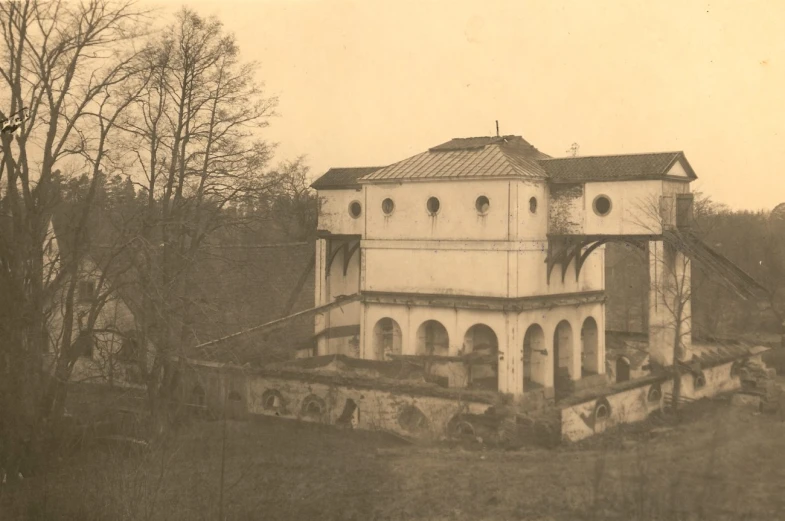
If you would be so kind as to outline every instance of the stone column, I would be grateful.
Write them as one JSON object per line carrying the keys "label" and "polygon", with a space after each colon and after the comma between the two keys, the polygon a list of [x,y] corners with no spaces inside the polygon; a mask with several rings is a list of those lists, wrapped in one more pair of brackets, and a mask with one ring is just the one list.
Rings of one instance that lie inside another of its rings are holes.
{"label": "stone column", "polygon": [[648,324],[649,352],[651,361],[664,366],[673,365],[677,325],[680,332],[680,346],[676,352],[681,360],[691,359],[691,304],[690,300],[691,282],[691,264],[689,258],[679,251],[661,241],[650,241],[649,246],[649,303]]}

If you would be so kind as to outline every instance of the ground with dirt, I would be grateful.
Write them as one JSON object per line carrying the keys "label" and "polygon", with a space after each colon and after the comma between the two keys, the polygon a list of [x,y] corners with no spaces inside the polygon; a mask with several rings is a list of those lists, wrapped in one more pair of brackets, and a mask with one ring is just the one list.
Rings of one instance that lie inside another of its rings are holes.
{"label": "ground with dirt", "polygon": [[778,416],[730,406],[728,398],[698,401],[682,412],[682,422],[670,417],[652,420],[646,425],[632,425],[576,444],[552,449],[529,448],[512,451],[491,450],[476,446],[414,445],[383,435],[264,417],[245,422],[193,420],[147,451],[125,451],[91,444],[51,465],[49,474],[25,479],[21,485],[7,486],[0,498],[0,519],[137,520],[252,520],[346,519],[489,520],[778,519],[785,513],[785,425]]}

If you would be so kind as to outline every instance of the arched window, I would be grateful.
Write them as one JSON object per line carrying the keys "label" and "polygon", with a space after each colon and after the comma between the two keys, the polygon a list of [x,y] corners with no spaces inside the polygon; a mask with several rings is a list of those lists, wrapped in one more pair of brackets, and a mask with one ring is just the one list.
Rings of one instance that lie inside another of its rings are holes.
{"label": "arched window", "polygon": [[449,353],[449,336],[445,327],[439,322],[435,320],[428,320],[421,325],[418,329],[417,336],[417,354],[428,355],[447,356]]}
{"label": "arched window", "polygon": [[498,363],[496,357],[498,353],[498,341],[497,336],[493,330],[488,326],[484,324],[476,324],[469,328],[466,333],[464,339],[464,348],[467,353],[475,353],[479,355],[488,355],[491,359],[490,361],[482,360],[478,360],[472,363],[470,367],[470,385],[475,388],[481,388],[495,391],[498,390]]}
{"label": "arched window", "polygon": [[555,329],[553,342],[554,350],[553,365],[554,363],[554,387],[557,393],[568,394],[571,386],[571,380],[577,380],[581,376],[574,373],[573,363],[574,351],[572,327],[568,321],[562,320]]}
{"label": "arched window", "polygon": [[584,322],[581,331],[581,361],[582,377],[590,375],[598,374],[599,366],[598,343],[598,329],[596,321],[591,317],[587,317]]}
{"label": "arched window", "polygon": [[388,355],[398,355],[402,353],[402,334],[401,329],[397,322],[390,318],[386,317],[378,321],[374,327],[373,333],[374,353],[375,360],[386,360]]}
{"label": "arched window", "polygon": [[523,367],[524,389],[525,390],[533,385],[545,386],[547,381],[547,359],[548,353],[545,347],[545,340],[544,333],[540,325],[533,324],[528,327],[524,336],[523,345]]}

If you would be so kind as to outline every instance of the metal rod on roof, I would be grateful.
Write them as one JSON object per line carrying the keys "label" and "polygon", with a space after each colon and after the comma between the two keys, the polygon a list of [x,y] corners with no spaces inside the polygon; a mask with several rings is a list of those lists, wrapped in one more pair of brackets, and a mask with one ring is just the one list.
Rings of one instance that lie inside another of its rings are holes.
{"label": "metal rod on roof", "polygon": [[496,136],[499,137],[500,137],[499,127],[499,123],[497,119],[496,122]]}

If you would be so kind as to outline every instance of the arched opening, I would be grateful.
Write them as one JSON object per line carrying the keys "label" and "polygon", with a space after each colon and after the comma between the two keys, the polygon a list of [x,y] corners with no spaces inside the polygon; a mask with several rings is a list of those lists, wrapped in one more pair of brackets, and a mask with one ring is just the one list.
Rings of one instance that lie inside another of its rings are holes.
{"label": "arched opening", "polygon": [[276,416],[280,415],[284,410],[284,401],[283,397],[279,391],[275,389],[267,389],[262,396],[262,405],[265,410],[274,412]]}
{"label": "arched opening", "polygon": [[562,396],[571,392],[572,386],[572,380],[578,379],[580,375],[573,374],[573,340],[572,327],[568,321],[562,320],[555,329],[553,341],[554,351],[553,361],[554,367],[554,387],[556,394]]}
{"label": "arched opening", "polygon": [[306,418],[321,421],[322,417],[326,410],[325,401],[316,395],[308,395],[303,401],[301,407],[301,415]]}
{"label": "arched opening", "polygon": [[428,429],[429,423],[427,418],[423,412],[420,409],[413,405],[405,405],[402,409],[398,417],[398,423],[402,429],[411,434],[418,434]]}
{"label": "arched opening", "polygon": [[402,352],[402,336],[401,329],[397,322],[390,318],[383,318],[374,325],[373,335],[374,357],[378,360],[386,360],[388,355],[400,355]]}
{"label": "arched opening", "polygon": [[526,331],[523,342],[523,368],[524,390],[530,389],[541,386],[545,386],[547,379],[547,352],[544,341],[544,333],[541,327],[537,324],[532,324]]}
{"label": "arched opening", "polygon": [[468,329],[464,338],[464,347],[466,354],[472,353],[473,357],[469,367],[469,381],[471,387],[498,391],[498,341],[497,336],[491,328],[484,324],[476,324]]}
{"label": "arched opening", "polygon": [[426,355],[447,356],[449,353],[449,336],[446,329],[440,322],[433,320],[428,320],[421,325],[418,329],[417,336],[417,348],[416,353],[420,355]]}
{"label": "arched opening", "polygon": [[598,355],[598,329],[597,324],[593,317],[588,317],[584,322],[581,331],[581,377],[598,374],[599,370]]}
{"label": "arched opening", "polygon": [[630,380],[630,363],[628,359],[623,356],[619,356],[616,361],[616,382],[621,382]]}

